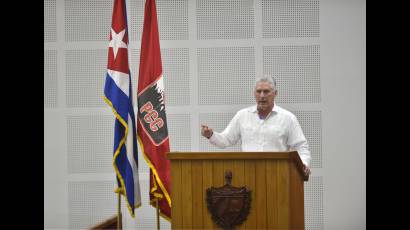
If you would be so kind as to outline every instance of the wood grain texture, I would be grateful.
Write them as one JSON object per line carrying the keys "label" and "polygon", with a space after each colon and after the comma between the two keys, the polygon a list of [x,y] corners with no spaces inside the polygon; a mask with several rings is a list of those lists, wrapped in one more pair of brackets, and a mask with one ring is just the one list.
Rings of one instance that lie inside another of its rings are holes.
{"label": "wood grain texture", "polygon": [[[246,220],[242,225],[236,226],[236,229],[304,229],[304,181],[307,177],[301,174],[303,165],[296,152],[268,153],[224,153],[199,153],[183,153],[178,157],[179,153],[170,153],[171,165],[172,195],[172,229],[221,229],[213,223],[206,205],[206,189],[212,187],[222,187],[225,183],[225,171],[232,170],[232,186],[239,187],[246,186],[251,192],[251,207],[250,212]],[[204,157],[209,155],[209,159]]]}
{"label": "wood grain texture", "polygon": [[183,214],[182,205],[182,201],[183,187],[181,181],[182,180],[181,175],[181,161],[175,161],[177,162],[172,162],[171,167],[171,175],[172,195],[171,193],[172,199],[172,205],[171,209],[172,217],[171,227],[174,229],[179,229],[183,227],[182,222],[182,212]]}
{"label": "wood grain texture", "polygon": [[190,229],[193,227],[192,222],[192,211],[193,207],[192,206],[193,202],[192,187],[192,167],[191,162],[190,160],[186,160],[181,162],[181,174],[182,182],[181,180],[182,194],[182,211],[183,209],[182,217],[183,229],[190,228]]}
{"label": "wood grain texture", "polygon": [[212,221],[210,212],[208,210],[206,202],[206,189],[211,187],[212,185],[213,187],[213,175],[212,171],[213,167],[213,162],[210,160],[204,160],[203,163],[203,169],[202,167],[203,173],[203,181],[202,179],[203,184],[202,189],[203,187],[202,196],[202,200],[204,203],[202,207],[203,211],[202,210],[203,216],[203,225],[204,229],[212,229],[213,227],[213,223]]}
{"label": "wood grain texture", "polygon": [[265,160],[256,160],[256,199],[254,203],[255,205],[256,203],[256,211],[257,215],[256,220],[258,229],[266,229],[267,227],[267,206],[266,201],[267,203],[266,195],[267,197],[266,188],[266,164]]}
{"label": "wood grain texture", "polygon": [[[245,186],[245,177],[244,164],[244,160],[233,160],[233,174],[232,185],[236,187],[241,187]],[[241,229],[245,229],[246,224],[245,226],[246,219],[245,222],[240,225],[236,226],[236,229],[241,230]]]}
{"label": "wood grain texture", "polygon": [[289,170],[290,174],[290,216],[292,217],[290,223],[290,228],[292,229],[301,230],[305,228],[304,217],[304,184],[303,182],[304,178],[300,174],[294,162],[289,165],[291,166]]}
{"label": "wood grain texture", "polygon": [[251,191],[251,205],[250,212],[244,224],[245,224],[245,229],[256,229],[256,218],[257,214],[256,199],[255,200],[256,194],[256,165],[255,160],[246,160],[244,164],[245,180],[245,184]]}
{"label": "wood grain texture", "polygon": [[270,230],[278,226],[278,211],[279,213],[277,200],[278,194],[277,187],[278,189],[278,175],[279,177],[277,170],[277,161],[267,161],[266,164],[266,177],[267,191],[266,189],[267,195],[267,226]]}
{"label": "wood grain texture", "polygon": [[194,160],[192,163],[192,199],[193,197],[192,203],[193,201],[192,220],[192,225],[194,229],[203,229],[203,206],[207,204],[205,203],[204,203],[202,199],[203,197],[203,186],[202,188],[203,181],[202,183],[203,178],[202,171],[203,173],[202,165],[202,161]]}
{"label": "wood grain texture", "polygon": [[289,173],[289,161],[282,160],[278,160],[277,163],[277,188],[281,188],[277,190],[277,197],[276,199],[278,210],[281,210],[277,212],[278,218],[278,222],[277,226],[281,229],[289,229],[289,212],[290,204],[289,199],[290,187],[289,178],[290,180]]}

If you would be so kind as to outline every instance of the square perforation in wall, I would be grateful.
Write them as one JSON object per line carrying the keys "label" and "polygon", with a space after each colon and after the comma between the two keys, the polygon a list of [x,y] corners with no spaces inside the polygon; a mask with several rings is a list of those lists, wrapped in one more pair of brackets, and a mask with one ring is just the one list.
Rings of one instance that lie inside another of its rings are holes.
{"label": "square perforation in wall", "polygon": [[324,220],[323,199],[324,191],[323,180],[323,176],[311,176],[308,181],[305,185],[304,193],[305,225],[306,230],[324,230]]}
{"label": "square perforation in wall", "polygon": [[319,5],[320,1],[318,0],[262,0],[262,14],[263,38],[276,38],[299,37],[320,37]]}
{"label": "square perforation in wall", "polygon": [[115,173],[112,164],[113,155],[114,129],[114,116],[91,115],[83,116],[67,116],[67,147],[68,149],[67,153],[68,173]]}
{"label": "square perforation in wall", "polygon": [[117,214],[117,195],[114,193],[115,185],[114,181],[81,181],[79,182],[68,182],[68,204],[69,226],[70,229],[88,229],[97,224],[100,223]]}
{"label": "square perforation in wall", "polygon": [[198,103],[201,105],[220,105],[243,104],[250,104],[254,103],[253,90],[255,79],[255,60],[254,47],[217,47],[213,48],[197,48],[198,68],[198,92]]}
{"label": "square perforation in wall", "polygon": [[167,123],[169,134],[170,147],[171,151],[191,151],[191,126],[190,128],[191,115],[189,114],[167,114]]}
{"label": "square perforation in wall", "polygon": [[83,41],[108,41],[111,27],[113,3],[115,1],[109,0],[89,0],[85,1],[81,0],[64,0],[65,18],[65,40],[70,42]]}
{"label": "square perforation in wall", "polygon": [[103,107],[107,106],[103,99],[103,93],[106,76],[107,57],[108,49],[102,49],[100,50],[67,50],[65,54],[66,66],[66,101],[67,107]]}
{"label": "square perforation in wall", "polygon": [[265,74],[271,74],[276,80],[278,91],[277,101],[280,103],[321,103],[320,62],[320,49],[319,45],[290,45],[288,46],[267,46],[263,47],[263,69]]}
{"label": "square perforation in wall", "polygon": [[322,168],[322,115],[321,111],[292,111],[297,118],[302,128],[304,134],[307,140],[309,145],[309,149],[311,153],[311,168]]}
{"label": "square perforation in wall", "polygon": [[44,0],[44,42],[56,42],[57,40],[57,36],[56,15],[56,0]]}
{"label": "square perforation in wall", "polygon": [[[232,119],[234,117],[235,113],[202,113],[200,114],[199,115],[199,119],[198,132],[200,133],[201,129],[200,131],[201,124],[206,124],[210,128],[211,128],[215,131],[220,133],[221,132],[227,127],[229,123]],[[236,152],[241,151],[241,142],[239,141],[233,146],[224,148],[224,149],[215,146],[210,143],[208,139],[199,134],[199,151],[203,151],[206,152],[210,151],[223,152],[221,151],[230,152]]]}
{"label": "square perforation in wall", "polygon": [[197,0],[196,3],[197,36],[197,40],[208,39],[245,39],[254,37],[254,26],[255,20],[253,0]]}
{"label": "square perforation in wall", "polygon": [[53,108],[57,107],[58,91],[58,87],[57,64],[57,51],[55,50],[45,50],[44,53],[44,107],[47,108]]}
{"label": "square perforation in wall", "polygon": [[175,106],[181,106],[190,104],[190,88],[189,61],[189,48],[170,48],[168,49],[161,49],[162,62],[163,66],[163,72],[165,88],[165,101],[166,105]]}

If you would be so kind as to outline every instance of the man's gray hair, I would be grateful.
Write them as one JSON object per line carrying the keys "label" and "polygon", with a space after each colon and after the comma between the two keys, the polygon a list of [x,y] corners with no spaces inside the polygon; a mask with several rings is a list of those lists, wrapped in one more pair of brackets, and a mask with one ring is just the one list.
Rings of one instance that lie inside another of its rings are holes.
{"label": "man's gray hair", "polygon": [[276,90],[276,82],[274,78],[270,75],[263,75],[262,77],[258,77],[256,80],[255,85],[255,87],[257,83],[262,82],[269,82],[272,86],[273,90]]}

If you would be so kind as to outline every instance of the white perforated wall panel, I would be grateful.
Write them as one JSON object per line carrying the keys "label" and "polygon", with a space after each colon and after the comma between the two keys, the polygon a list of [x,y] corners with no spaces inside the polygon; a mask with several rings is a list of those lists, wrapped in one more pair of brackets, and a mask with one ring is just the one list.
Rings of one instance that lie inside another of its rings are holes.
{"label": "white perforated wall panel", "polygon": [[274,76],[277,84],[280,89],[278,92],[277,101],[283,103],[317,103],[321,102],[320,66],[320,49],[319,45],[288,45],[286,46],[267,46],[263,47],[263,69],[265,74],[270,74]]}
{"label": "white perforated wall panel", "polygon": [[114,120],[113,116],[101,115],[95,115],[87,116],[67,116],[67,145],[68,173],[113,173],[112,161],[113,151],[113,146]]}
{"label": "white perforated wall panel", "polygon": [[169,138],[171,151],[191,151],[191,126],[190,128],[191,115],[189,114],[171,114],[167,115],[167,121]]}
{"label": "white perforated wall panel", "polygon": [[132,0],[134,1],[129,1],[129,4],[127,4],[127,12],[129,12],[128,19],[128,25],[129,35],[130,41],[141,40],[142,34],[144,16],[144,12],[145,0]]}
{"label": "white perforated wall panel", "polygon": [[253,94],[253,87],[255,80],[255,56],[253,47],[217,47],[215,48],[197,48],[198,70],[198,103],[201,105],[220,105],[243,104],[254,103]]}
{"label": "white perforated wall panel", "polygon": [[165,97],[165,102],[167,106],[181,106],[190,104],[190,86],[189,63],[189,48],[174,48],[172,49],[162,49],[161,51],[163,70],[164,83],[167,90]]}
{"label": "white perforated wall panel", "polygon": [[89,0],[85,1],[81,0],[65,0],[64,3],[65,16],[64,20],[65,24],[65,40],[69,42],[84,41],[108,41],[111,25],[113,0]]}
{"label": "white perforated wall panel", "polygon": [[305,205],[305,229],[310,230],[324,230],[324,220],[323,197],[324,191],[323,180],[323,176],[311,176],[308,183],[306,183],[304,187]]}
{"label": "white perforated wall panel", "polygon": [[44,107],[48,108],[52,108],[57,106],[58,90],[58,83],[57,85],[58,80],[57,71],[57,51],[55,50],[45,50],[44,53]]}
{"label": "white perforated wall panel", "polygon": [[[188,0],[157,0],[156,2],[157,8],[157,12],[160,40],[186,40],[189,38],[188,27]],[[128,5],[129,19],[130,40],[141,40],[143,26],[145,1],[143,0],[134,0],[129,2],[131,3]]]}
{"label": "white perforated wall panel", "polygon": [[263,38],[275,38],[298,37],[319,37],[320,33],[319,18],[319,0],[262,0]]}
{"label": "white perforated wall panel", "polygon": [[56,0],[44,0],[44,41],[47,42],[54,42],[57,40],[57,36],[56,15]]}
{"label": "white perforated wall panel", "polygon": [[160,39],[163,40],[188,40],[188,0],[158,0],[157,3],[157,12],[159,29]]}
{"label": "white perforated wall panel", "polygon": [[196,0],[197,7],[196,10],[197,34],[197,39],[246,39],[254,37],[254,24],[255,18],[254,11],[253,0]]}
{"label": "white perforated wall panel", "polygon": [[305,136],[308,142],[312,157],[311,162],[311,168],[322,168],[322,115],[321,111],[292,111],[297,118],[301,126]]}
{"label": "white perforated wall panel", "polygon": [[105,221],[109,217],[115,216],[117,212],[116,207],[116,196],[113,196],[113,192],[115,188],[114,182],[110,181],[83,181],[78,182],[68,182],[68,192],[69,226],[70,229],[88,229],[96,224]]}
{"label": "white perforated wall panel", "polygon": [[66,78],[65,76],[66,86],[66,101],[67,107],[102,107],[106,106],[105,102],[102,100],[105,80],[107,61],[107,49],[100,49],[98,50],[67,50],[65,54]]}

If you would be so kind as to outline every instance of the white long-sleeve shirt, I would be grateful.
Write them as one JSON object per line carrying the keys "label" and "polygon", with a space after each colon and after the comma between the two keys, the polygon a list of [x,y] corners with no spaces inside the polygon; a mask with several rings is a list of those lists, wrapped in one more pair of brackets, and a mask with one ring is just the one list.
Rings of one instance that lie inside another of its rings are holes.
{"label": "white long-sleeve shirt", "polygon": [[272,111],[265,119],[260,119],[255,105],[238,111],[224,131],[220,133],[216,132],[209,138],[210,143],[222,148],[236,144],[240,139],[241,143],[241,147],[243,152],[258,151],[297,151],[303,163],[309,167],[310,167],[311,156],[308,144],[300,125],[295,115],[288,111],[274,104]]}

